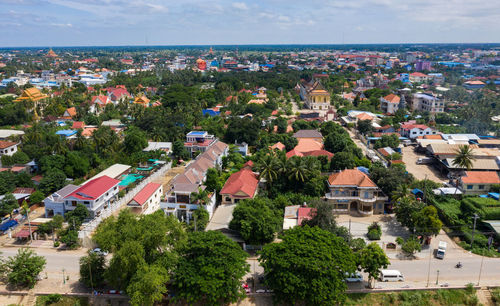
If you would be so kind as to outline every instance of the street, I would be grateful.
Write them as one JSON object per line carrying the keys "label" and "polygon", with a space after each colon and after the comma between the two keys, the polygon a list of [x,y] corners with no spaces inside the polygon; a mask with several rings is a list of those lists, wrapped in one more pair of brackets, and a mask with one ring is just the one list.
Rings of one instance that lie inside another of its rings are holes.
{"label": "street", "polygon": [[[79,258],[85,255],[85,250],[65,251],[58,251],[56,250],[39,248],[39,249],[32,248],[31,250],[35,251],[37,255],[45,257],[46,261],[47,261],[45,269],[46,272],[58,272],[62,273],[62,268],[69,273],[79,273]],[[6,257],[15,256],[19,248],[11,247],[3,247],[1,250],[1,256]]]}

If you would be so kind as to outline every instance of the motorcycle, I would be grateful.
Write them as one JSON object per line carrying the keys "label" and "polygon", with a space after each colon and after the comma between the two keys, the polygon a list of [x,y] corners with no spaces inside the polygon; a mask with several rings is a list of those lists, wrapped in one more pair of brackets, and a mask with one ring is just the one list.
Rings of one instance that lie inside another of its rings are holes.
{"label": "motorcycle", "polygon": [[462,268],[462,265],[459,261],[455,266],[455,268]]}

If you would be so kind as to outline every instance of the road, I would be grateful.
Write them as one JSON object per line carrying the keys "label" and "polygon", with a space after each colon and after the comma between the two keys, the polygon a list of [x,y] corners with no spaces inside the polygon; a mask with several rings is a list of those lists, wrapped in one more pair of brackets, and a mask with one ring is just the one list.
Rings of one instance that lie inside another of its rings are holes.
{"label": "road", "polygon": [[[85,255],[85,250],[67,251],[60,251],[49,249],[30,249],[34,251],[38,254],[37,255],[45,257],[47,262],[45,269],[46,272],[58,272],[62,273],[62,268],[69,273],[79,273],[79,258]],[[14,256],[16,255],[19,248],[13,247],[5,247],[1,249],[1,256],[5,257]]]}

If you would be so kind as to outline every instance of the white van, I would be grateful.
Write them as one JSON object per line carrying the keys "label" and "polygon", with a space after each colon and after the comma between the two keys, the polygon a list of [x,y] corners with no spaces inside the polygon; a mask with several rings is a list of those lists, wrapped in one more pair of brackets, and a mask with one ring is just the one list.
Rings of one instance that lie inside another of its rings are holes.
{"label": "white van", "polygon": [[380,280],[383,282],[396,281],[404,281],[404,277],[402,273],[400,271],[396,270],[381,270]]}

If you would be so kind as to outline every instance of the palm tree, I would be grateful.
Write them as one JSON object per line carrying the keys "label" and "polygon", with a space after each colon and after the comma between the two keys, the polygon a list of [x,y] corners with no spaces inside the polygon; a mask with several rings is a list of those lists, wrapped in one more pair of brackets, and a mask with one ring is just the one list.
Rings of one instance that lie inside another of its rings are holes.
{"label": "palm tree", "polygon": [[[473,162],[475,159],[473,155],[473,151],[471,147],[468,145],[463,145],[458,147],[456,151],[457,156],[453,159],[452,164],[455,166],[463,169],[464,167],[468,172],[473,166]],[[458,187],[458,177],[457,180],[455,184],[456,185],[455,194],[456,194]]]}
{"label": "palm tree", "polygon": [[267,183],[270,183],[276,179],[277,179],[278,175],[278,161],[274,155],[267,155],[259,161],[257,165],[257,168],[260,173],[260,178],[266,180]]}
{"label": "palm tree", "polygon": [[298,182],[305,182],[310,170],[308,169],[304,159],[301,158],[297,156],[294,156],[287,161],[288,177],[290,180],[294,180]]}
{"label": "palm tree", "polygon": [[404,184],[401,185],[399,185],[396,190],[392,193],[392,200],[395,202],[409,195],[409,190],[408,185]]}
{"label": "palm tree", "polygon": [[209,202],[210,202],[209,193],[201,188],[198,188],[198,192],[192,192],[190,198],[192,203],[195,203],[205,205]]}
{"label": "palm tree", "polygon": [[468,145],[463,145],[458,147],[458,149],[454,152],[458,155],[453,159],[452,163],[453,165],[461,168],[465,168],[468,172],[473,166],[473,162],[475,159],[473,155],[473,149]]}

